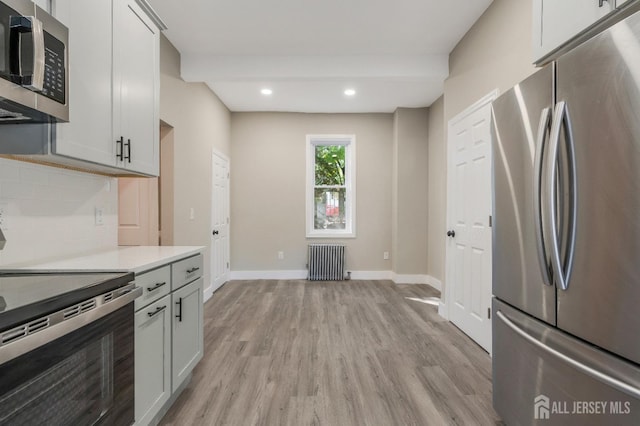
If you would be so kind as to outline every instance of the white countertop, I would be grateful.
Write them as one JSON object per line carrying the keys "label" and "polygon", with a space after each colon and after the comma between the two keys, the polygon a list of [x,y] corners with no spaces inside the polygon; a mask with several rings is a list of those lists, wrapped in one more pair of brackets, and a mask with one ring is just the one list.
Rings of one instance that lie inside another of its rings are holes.
{"label": "white countertop", "polygon": [[104,250],[82,256],[62,259],[40,263],[27,263],[11,265],[2,268],[2,272],[129,272],[140,273],[202,252],[206,248],[201,246],[123,246],[112,249]]}

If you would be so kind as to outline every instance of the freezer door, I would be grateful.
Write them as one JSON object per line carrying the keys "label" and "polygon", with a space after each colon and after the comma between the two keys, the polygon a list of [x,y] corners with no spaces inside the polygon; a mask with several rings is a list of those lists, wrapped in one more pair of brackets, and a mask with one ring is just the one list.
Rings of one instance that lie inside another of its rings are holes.
{"label": "freezer door", "polygon": [[553,68],[549,66],[539,71],[495,100],[493,104],[493,180],[494,186],[493,213],[493,294],[513,305],[550,324],[555,324],[555,289],[551,284],[547,255],[544,248],[542,232],[543,227],[540,202],[545,198],[542,193],[544,185],[540,180],[546,154],[544,148],[548,143],[548,133],[552,114]]}
{"label": "freezer door", "polygon": [[575,247],[572,270],[566,291],[558,288],[558,327],[636,363],[640,363],[640,316],[639,312],[640,290],[640,14],[637,13],[562,57],[557,63],[557,101],[565,103],[571,120],[562,124],[572,130],[575,154],[577,203]]}
{"label": "freezer door", "polygon": [[640,425],[640,367],[586,344],[494,299],[493,338],[493,399],[494,407],[505,423],[511,426],[539,424],[544,425]]}

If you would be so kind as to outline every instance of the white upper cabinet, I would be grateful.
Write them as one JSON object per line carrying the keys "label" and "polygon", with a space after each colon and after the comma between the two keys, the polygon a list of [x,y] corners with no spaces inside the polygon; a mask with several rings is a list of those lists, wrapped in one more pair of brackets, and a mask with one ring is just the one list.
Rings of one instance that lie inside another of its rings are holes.
{"label": "white upper cabinet", "polygon": [[640,0],[533,0],[533,62],[539,66],[557,58],[562,53],[578,45],[590,37],[612,25],[630,14],[640,10]]}
{"label": "white upper cabinet", "polygon": [[[70,123],[56,124],[56,141],[55,152],[59,154],[104,165],[116,166],[115,146],[112,136],[112,6],[110,1],[98,0],[84,0],[79,2],[71,0],[57,0],[55,11],[56,18],[69,27],[69,82]],[[86,19],[90,15],[94,19]]]}
{"label": "white upper cabinet", "polygon": [[49,0],[33,0],[34,3],[46,11],[50,11],[49,6],[50,8]]}
{"label": "white upper cabinet", "polygon": [[159,30],[133,0],[114,0],[113,66],[114,82],[113,105],[113,131],[117,141],[122,137],[123,155],[117,157],[119,166],[149,175],[158,175],[159,163]]}
{"label": "white upper cabinet", "polygon": [[534,62],[538,63],[543,58],[597,21],[609,14],[615,9],[614,0],[533,0],[533,50]]}
{"label": "white upper cabinet", "polygon": [[54,153],[114,168],[114,174],[139,174],[158,176],[159,169],[159,29],[134,0],[56,0],[54,10],[56,18],[69,27],[70,123],[58,124]]}

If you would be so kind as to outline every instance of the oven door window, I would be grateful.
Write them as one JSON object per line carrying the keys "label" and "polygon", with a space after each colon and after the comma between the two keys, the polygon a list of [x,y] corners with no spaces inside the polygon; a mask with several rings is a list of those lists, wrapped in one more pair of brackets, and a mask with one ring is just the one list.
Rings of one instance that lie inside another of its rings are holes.
{"label": "oven door window", "polygon": [[[133,363],[133,306],[124,308],[9,362],[0,366],[0,425],[82,425],[105,424],[129,424],[133,422],[133,385],[132,381]],[[131,401],[125,401],[128,394]]]}

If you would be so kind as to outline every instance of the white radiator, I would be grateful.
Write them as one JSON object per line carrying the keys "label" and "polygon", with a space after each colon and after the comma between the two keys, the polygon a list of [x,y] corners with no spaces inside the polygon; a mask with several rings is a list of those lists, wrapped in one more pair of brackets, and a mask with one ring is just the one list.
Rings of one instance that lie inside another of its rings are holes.
{"label": "white radiator", "polygon": [[344,280],[345,256],[345,246],[334,244],[310,244],[308,247],[308,271],[309,269],[308,279],[314,281],[322,280],[331,281]]}

